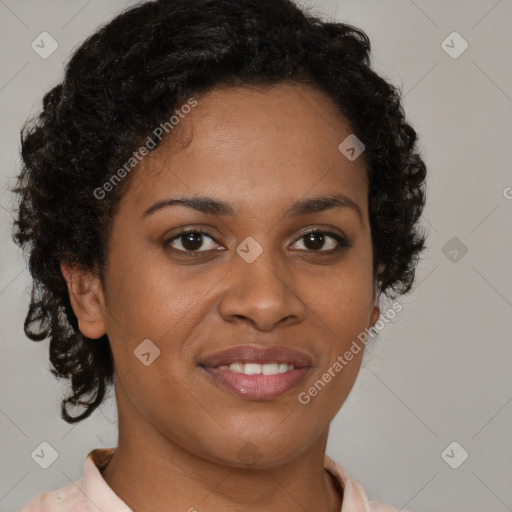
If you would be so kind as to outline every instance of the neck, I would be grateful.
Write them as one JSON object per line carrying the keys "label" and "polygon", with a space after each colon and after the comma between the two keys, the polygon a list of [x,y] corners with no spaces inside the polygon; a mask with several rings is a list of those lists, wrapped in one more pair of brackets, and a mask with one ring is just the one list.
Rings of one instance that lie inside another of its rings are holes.
{"label": "neck", "polygon": [[264,510],[270,512],[314,510],[328,512],[340,512],[342,499],[331,475],[324,468],[324,459],[328,430],[297,457],[280,466],[266,469],[240,468],[212,461],[184,449],[167,438],[159,434],[146,423],[125,418],[119,414],[119,443],[109,463],[102,471],[103,478],[116,494],[135,512],[160,512],[172,510],[194,511],[211,510],[222,512],[244,511],[251,512]]}

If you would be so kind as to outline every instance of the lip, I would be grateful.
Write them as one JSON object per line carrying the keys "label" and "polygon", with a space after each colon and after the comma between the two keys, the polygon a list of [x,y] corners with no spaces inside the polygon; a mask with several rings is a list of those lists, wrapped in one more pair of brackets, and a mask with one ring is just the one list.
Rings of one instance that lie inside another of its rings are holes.
{"label": "lip", "polygon": [[261,364],[275,362],[293,364],[295,368],[302,368],[312,366],[312,360],[307,354],[285,346],[260,347],[253,344],[248,344],[229,348],[222,351],[216,352],[203,358],[200,362],[200,366],[209,367],[217,367],[223,365],[229,365],[235,362],[251,363],[252,362]]}
{"label": "lip", "polygon": [[[248,399],[261,400],[267,400],[283,395],[299,385],[312,366],[311,358],[305,353],[283,346],[277,346],[261,348],[255,345],[244,345],[230,348],[210,355],[202,359],[199,365],[218,387],[224,390],[231,392]],[[290,371],[273,375],[247,375],[218,367],[228,365],[235,362],[264,364],[272,362],[294,364],[294,369]]]}

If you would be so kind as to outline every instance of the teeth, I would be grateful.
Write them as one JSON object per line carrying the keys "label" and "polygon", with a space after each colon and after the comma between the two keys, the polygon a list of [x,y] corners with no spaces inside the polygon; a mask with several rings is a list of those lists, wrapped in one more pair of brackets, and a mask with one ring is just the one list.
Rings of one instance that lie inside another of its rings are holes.
{"label": "teeth", "polygon": [[243,370],[244,374],[248,375],[252,375],[261,374],[262,369],[260,364],[246,363]]}
{"label": "teeth", "polygon": [[261,365],[262,370],[262,374],[267,375],[274,375],[279,373],[278,363],[269,363]]}
{"label": "teeth", "polygon": [[241,363],[232,363],[229,367],[230,370],[236,372],[243,373],[244,371],[244,365]]}
{"label": "teeth", "polygon": [[279,366],[279,373],[284,373],[288,371],[288,364],[286,363],[280,363]]}
{"label": "teeth", "polygon": [[261,364],[255,363],[245,363],[237,362],[229,365],[230,366],[225,365],[219,366],[219,369],[228,369],[234,372],[241,373],[248,375],[256,375],[260,374],[267,375],[273,375],[294,370],[294,365],[285,363],[276,363],[278,362]]}

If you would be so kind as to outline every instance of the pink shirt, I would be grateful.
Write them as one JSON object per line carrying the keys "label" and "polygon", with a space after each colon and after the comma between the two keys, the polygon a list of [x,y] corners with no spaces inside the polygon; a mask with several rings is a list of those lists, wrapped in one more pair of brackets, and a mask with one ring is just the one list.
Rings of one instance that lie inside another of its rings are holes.
{"label": "pink shirt", "polygon": [[[103,478],[100,470],[106,467],[116,448],[101,448],[93,450],[87,455],[82,476],[77,480],[64,486],[59,489],[37,495],[24,505],[18,512],[99,512],[132,512],[130,508],[116,495]],[[325,454],[324,466],[334,477],[344,491],[341,512],[399,512],[396,508],[380,502],[369,501],[363,488],[357,480],[349,477],[343,468]]]}

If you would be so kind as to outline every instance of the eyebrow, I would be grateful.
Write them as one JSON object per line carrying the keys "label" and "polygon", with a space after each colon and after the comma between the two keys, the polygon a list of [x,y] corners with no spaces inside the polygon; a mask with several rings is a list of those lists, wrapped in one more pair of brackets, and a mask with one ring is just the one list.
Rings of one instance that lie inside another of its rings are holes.
{"label": "eyebrow", "polygon": [[[209,197],[197,196],[188,198],[184,197],[174,197],[158,201],[150,207],[143,213],[143,217],[147,217],[167,207],[179,205],[184,206],[211,215],[235,215],[235,211],[232,205],[226,202]],[[362,223],[362,213],[359,207],[353,200],[342,194],[329,195],[303,199],[294,202],[285,214],[284,218],[293,217],[336,208],[349,208],[356,212]]]}

